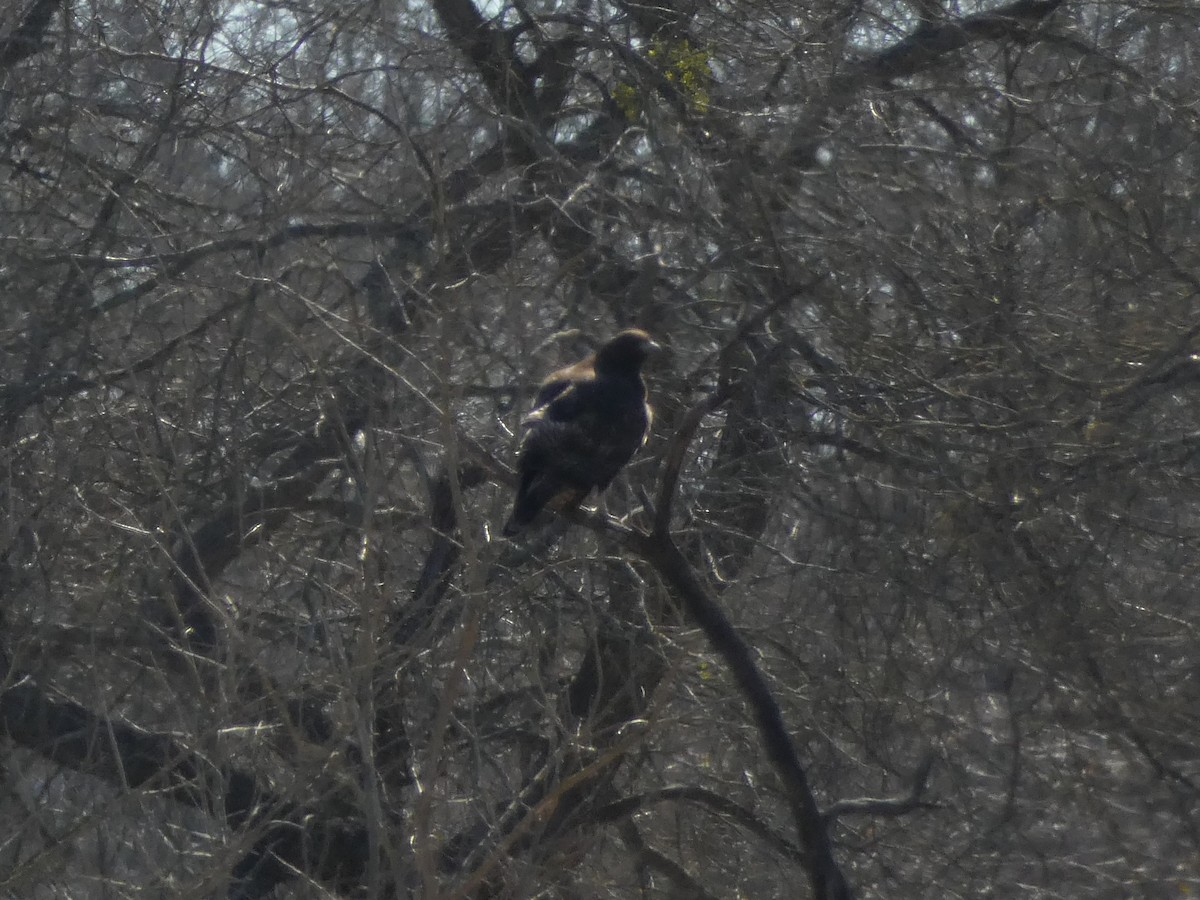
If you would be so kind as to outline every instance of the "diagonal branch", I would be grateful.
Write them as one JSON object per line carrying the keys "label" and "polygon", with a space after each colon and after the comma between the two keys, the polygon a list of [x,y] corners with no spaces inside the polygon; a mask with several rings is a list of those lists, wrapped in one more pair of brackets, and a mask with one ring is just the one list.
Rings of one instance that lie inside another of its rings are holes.
{"label": "diagonal branch", "polygon": [[1009,5],[958,20],[952,18],[941,24],[923,25],[894,45],[860,63],[857,71],[873,80],[886,80],[914,75],[929,68],[940,58],[980,40],[1029,39],[1032,29],[1062,5],[1063,0],[1017,0]]}
{"label": "diagonal branch", "polygon": [[688,614],[703,630],[711,645],[724,659],[754,714],[770,761],[784,784],[804,853],[804,862],[815,900],[850,900],[852,892],[834,857],[826,822],[812,792],[778,705],[764,676],[755,663],[752,652],[718,604],[710,595],[669,535],[656,533],[631,533],[626,540],[629,547],[651,564],[682,602]]}
{"label": "diagonal branch", "polygon": [[706,807],[715,813],[724,816],[740,825],[776,850],[790,857],[800,858],[799,850],[795,844],[782,836],[755,815],[751,810],[720,794],[708,789],[696,786],[681,785],[667,787],[617,800],[595,811],[593,818],[598,823],[617,821],[631,816],[657,803],[682,800]]}
{"label": "diagonal branch", "polygon": [[40,52],[44,45],[44,36],[54,13],[61,4],[61,0],[37,0],[27,13],[17,28],[9,34],[0,38],[0,71],[7,71],[23,60]]}
{"label": "diagonal branch", "polygon": [[633,863],[640,868],[656,870],[666,876],[675,886],[679,894],[697,900],[714,900],[716,899],[677,862],[661,852],[654,849],[645,841],[636,825],[633,821],[625,821],[620,828],[621,840],[634,856]]}
{"label": "diagonal branch", "polygon": [[511,114],[523,117],[532,94],[532,78],[530,72],[517,56],[510,35],[486,22],[472,0],[433,0],[432,4],[442,26],[455,46],[474,66],[498,104]]}
{"label": "diagonal branch", "polygon": [[807,166],[814,164],[824,125],[830,114],[846,108],[859,92],[872,85],[885,85],[893,79],[909,77],[925,72],[951,54],[979,41],[1028,41],[1036,37],[1036,27],[1060,7],[1065,0],[1016,0],[1006,6],[960,19],[949,19],[938,24],[926,23],[893,45],[863,58],[844,72],[832,78],[823,94],[810,102],[807,110],[793,130],[794,139],[788,158]]}
{"label": "diagonal branch", "polygon": [[[157,796],[213,813],[235,830],[263,823],[266,831],[236,871],[229,895],[240,898],[260,897],[288,872],[301,869],[336,890],[349,891],[360,881],[367,847],[366,831],[360,824],[318,813],[315,808],[294,804],[273,793],[250,773],[213,763],[167,734],[152,732],[92,711],[77,702],[53,698],[30,678],[24,678],[0,692],[0,735],[58,764],[121,789],[152,789]],[[7,674],[0,666],[0,681]]]}

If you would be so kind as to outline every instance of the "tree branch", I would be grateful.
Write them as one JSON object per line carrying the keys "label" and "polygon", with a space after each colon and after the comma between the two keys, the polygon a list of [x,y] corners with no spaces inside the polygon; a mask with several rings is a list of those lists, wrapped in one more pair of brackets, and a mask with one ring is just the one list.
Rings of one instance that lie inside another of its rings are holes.
{"label": "tree branch", "polygon": [[244,829],[270,820],[262,837],[235,870],[230,895],[241,900],[262,896],[287,873],[299,868],[336,890],[348,892],[361,881],[367,845],[366,831],[361,825],[331,816],[316,809],[290,803],[266,790],[252,775],[230,767],[216,765],[165,734],[152,732],[92,711],[73,701],[50,698],[31,678],[23,678],[0,693],[0,734],[49,760],[122,789],[152,789],[156,795],[217,815],[231,828]]}
{"label": "tree branch", "polygon": [[471,0],[433,0],[433,6],[440,22],[455,47],[471,61],[493,97],[503,110],[523,118],[532,94],[531,77],[527,68],[516,55],[509,35],[487,23]]}
{"label": "tree branch", "polygon": [[893,817],[900,816],[919,808],[935,808],[936,804],[922,800],[935,757],[932,751],[927,750],[912,777],[912,787],[906,796],[898,798],[861,798],[838,801],[830,806],[824,814],[827,823],[831,824],[839,817],[845,815],[867,815],[885,817]]}
{"label": "tree branch", "polygon": [[17,28],[6,36],[0,38],[0,71],[7,71],[23,60],[40,52],[44,45],[44,36],[54,13],[61,4],[61,0],[37,0],[29,10]]}
{"label": "tree branch", "polygon": [[664,468],[659,490],[654,506],[653,534],[665,537],[669,531],[673,502],[680,473],[691,440],[704,417],[717,409],[730,397],[729,385],[705,398],[688,411],[672,435],[664,456]]}
{"label": "tree branch", "polygon": [[800,850],[795,844],[777,833],[745,807],[713,791],[697,786],[680,785],[666,787],[658,790],[623,798],[596,810],[593,817],[596,822],[611,822],[630,816],[656,803],[679,800],[689,801],[708,808],[717,814],[726,816],[768,844],[774,849],[794,858],[801,858]]}
{"label": "tree branch", "polygon": [[860,63],[857,71],[874,80],[888,80],[917,74],[933,65],[939,58],[979,40],[998,40],[1006,38],[1028,39],[1031,29],[1062,5],[1063,0],[1017,0],[1007,6],[957,20],[948,20],[941,24],[925,24],[894,45]]}
{"label": "tree branch", "polygon": [[825,820],[810,789],[805,771],[794,748],[780,709],[763,675],[755,664],[751,650],[701,583],[693,569],[667,534],[631,533],[627,540],[630,547],[652,565],[681,601],[690,617],[701,627],[713,648],[722,656],[753,711],[770,761],[784,784],[804,852],[804,862],[815,900],[850,900],[852,892],[835,860]]}
{"label": "tree branch", "polygon": [[679,863],[648,845],[633,821],[625,821],[619,831],[623,842],[634,855],[633,863],[641,868],[657,870],[667,877],[681,894],[693,900],[715,900],[714,896],[705,890]]}

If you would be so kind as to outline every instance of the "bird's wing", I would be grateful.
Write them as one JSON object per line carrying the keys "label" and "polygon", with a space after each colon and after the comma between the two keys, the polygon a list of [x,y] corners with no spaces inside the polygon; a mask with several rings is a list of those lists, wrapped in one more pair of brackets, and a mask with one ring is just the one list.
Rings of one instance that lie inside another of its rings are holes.
{"label": "bird's wing", "polygon": [[599,389],[594,379],[569,383],[556,383],[544,387],[542,393],[550,397],[546,402],[538,404],[535,409],[524,418],[523,423],[529,427],[542,422],[551,422],[561,424],[576,424],[586,427],[589,414],[597,412],[597,393]]}
{"label": "bird's wing", "polygon": [[594,381],[596,376],[592,360],[590,358],[554,372],[543,381],[534,399],[532,411],[525,417],[524,424],[530,424],[548,417],[564,422],[576,413],[580,398],[577,393],[563,401],[564,395],[572,394],[578,387]]}
{"label": "bird's wing", "polygon": [[545,407],[573,386],[579,380],[564,374],[556,373],[541,384],[533,403],[534,411]]}

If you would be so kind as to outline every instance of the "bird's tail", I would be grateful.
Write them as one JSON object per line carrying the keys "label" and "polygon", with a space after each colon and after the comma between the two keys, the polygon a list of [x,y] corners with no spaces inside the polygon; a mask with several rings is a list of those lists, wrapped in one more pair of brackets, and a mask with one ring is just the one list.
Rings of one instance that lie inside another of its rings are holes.
{"label": "bird's tail", "polygon": [[531,485],[530,489],[519,492],[512,512],[502,529],[502,535],[507,538],[514,537],[538,519],[543,509],[559,511],[576,508],[584,499],[589,491],[579,488],[544,482],[540,485]]}
{"label": "bird's tail", "polygon": [[506,521],[502,529],[502,535],[506,538],[512,538],[524,530],[536,515],[536,510],[531,516],[527,511],[522,509],[521,505],[519,501]]}
{"label": "bird's tail", "polygon": [[523,521],[515,511],[509,516],[502,529],[502,536],[506,538],[511,538],[517,535],[528,525],[528,521]]}

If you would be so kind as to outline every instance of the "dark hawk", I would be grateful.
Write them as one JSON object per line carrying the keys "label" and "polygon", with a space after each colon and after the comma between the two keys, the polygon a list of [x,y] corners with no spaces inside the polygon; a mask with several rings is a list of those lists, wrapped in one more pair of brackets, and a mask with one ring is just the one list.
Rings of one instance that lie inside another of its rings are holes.
{"label": "dark hawk", "polygon": [[576,507],[593,489],[602,493],[646,440],[652,417],[640,368],[649,355],[661,349],[645,331],[633,329],[619,333],[587,358],[551,374],[542,382],[531,412],[522,420],[527,429],[521,444],[518,463],[519,483],[513,511],[503,529],[504,536],[513,536],[535,520],[543,508],[564,509]]}

